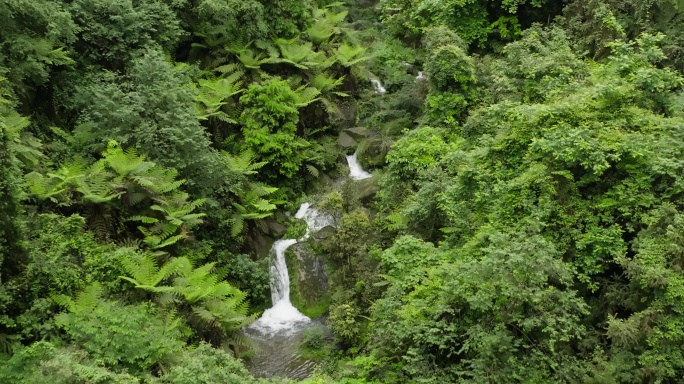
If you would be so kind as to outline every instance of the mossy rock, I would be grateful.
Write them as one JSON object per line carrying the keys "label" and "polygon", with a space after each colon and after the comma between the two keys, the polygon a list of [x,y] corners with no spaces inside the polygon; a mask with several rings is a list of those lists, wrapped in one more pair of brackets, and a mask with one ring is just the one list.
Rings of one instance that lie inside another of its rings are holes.
{"label": "mossy rock", "polygon": [[268,232],[269,235],[276,238],[281,238],[285,233],[287,229],[287,227],[273,219],[268,219],[267,221],[266,219],[266,224]]}
{"label": "mossy rock", "polygon": [[259,233],[257,233],[254,237],[252,242],[252,246],[256,254],[259,259],[269,257],[270,251],[275,241],[275,239],[269,236]]}
{"label": "mossy rock", "polygon": [[314,252],[309,242],[302,242],[294,245],[289,248],[286,253],[286,259],[290,276],[290,299],[294,306],[302,313],[312,318],[320,317],[327,312],[330,300],[330,295],[327,275],[325,271],[324,263],[322,257]]}
{"label": "mossy rock", "polygon": [[358,199],[363,202],[367,202],[372,199],[379,190],[379,186],[377,182],[377,177],[373,177],[357,181],[356,182],[356,187],[357,195]]}
{"label": "mossy rock", "polygon": [[313,236],[316,240],[320,240],[328,238],[332,236],[336,233],[336,229],[334,227],[330,226],[325,226],[316,232]]}
{"label": "mossy rock", "polygon": [[364,127],[355,127],[353,128],[348,128],[343,131],[345,133],[352,137],[354,140],[358,141],[362,140],[366,138],[370,135],[370,133],[368,129]]}
{"label": "mossy rock", "polygon": [[360,143],[357,152],[358,159],[361,166],[366,169],[382,166],[385,162],[385,158],[389,150],[391,143],[378,136],[364,140]]}
{"label": "mossy rock", "polygon": [[338,135],[338,139],[337,141],[339,145],[343,148],[352,148],[357,146],[358,142],[351,136],[343,131],[341,131]]}

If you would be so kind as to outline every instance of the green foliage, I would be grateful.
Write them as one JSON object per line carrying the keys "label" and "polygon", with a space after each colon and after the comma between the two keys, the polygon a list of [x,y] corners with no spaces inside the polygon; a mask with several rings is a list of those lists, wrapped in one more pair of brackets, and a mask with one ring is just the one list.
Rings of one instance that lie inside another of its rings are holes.
{"label": "green foliage", "polygon": [[118,0],[114,1],[92,0],[77,0],[69,3],[69,11],[77,27],[78,33],[74,47],[82,60],[109,68],[119,69],[129,60],[134,58],[138,50],[157,45],[168,50],[174,48],[183,32],[180,27],[180,22],[170,6],[161,1]]}
{"label": "green foliage", "polygon": [[213,348],[208,344],[204,343],[200,343],[198,347],[186,350],[181,354],[177,356],[171,368],[158,378],[152,381],[154,384],[211,384],[215,383],[236,384],[252,384],[267,383],[267,380],[257,379],[253,378],[240,362],[225,351]]}
{"label": "green foliage", "polygon": [[[572,282],[572,271],[564,264],[551,244],[536,234],[504,235],[485,228],[476,241],[451,255],[437,256],[432,247],[410,238],[402,238],[381,257],[389,268],[391,286],[386,295],[375,307],[376,333],[374,337],[377,349],[402,356],[401,372],[405,379],[416,377],[428,369],[446,381],[471,380],[478,382],[500,382],[509,377],[518,377],[523,381],[573,380],[581,372],[579,363],[562,352],[585,333],[580,317],[588,308],[569,286]],[[469,255],[474,250],[478,255]]]}
{"label": "green foliage", "polygon": [[247,91],[240,99],[245,108],[241,116],[242,129],[246,147],[259,155],[258,160],[268,162],[266,170],[269,176],[274,177],[278,174],[290,179],[297,173],[305,159],[302,151],[310,145],[305,139],[297,136],[297,124],[299,120],[298,106],[300,98],[287,82],[276,78],[268,79],[264,84],[252,84]]}
{"label": "green foliage", "polygon": [[205,131],[200,126],[195,105],[195,92],[180,68],[175,68],[159,50],[149,49],[137,56],[131,63],[125,76],[107,72],[97,72],[73,89],[76,94],[67,106],[79,114],[79,122],[88,123],[92,139],[102,150],[111,139],[128,148],[133,147],[141,154],[163,166],[177,169],[188,182],[188,188],[205,193],[217,189],[222,183],[222,177],[226,177],[218,152],[210,148],[210,142]]}
{"label": "green foliage", "polygon": [[[278,191],[278,188],[270,187],[261,183],[247,180],[238,188],[238,200],[232,204],[235,209],[235,212],[230,220],[231,228],[231,235],[235,237],[243,231],[246,220],[261,219],[265,218],[271,215],[276,206],[272,201],[267,199],[271,195]],[[229,168],[232,172],[246,176],[257,174],[257,171],[267,164],[267,162],[254,162],[254,156],[252,152],[248,150],[237,156],[232,156],[224,151],[223,156]]]}
{"label": "green foliage", "polygon": [[[305,195],[323,196],[319,209],[334,216],[334,225],[287,254],[289,265],[314,253],[324,257],[329,292],[300,283],[300,268],[292,268],[292,302],[308,315],[327,314],[336,349],[326,347],[326,334],[317,329],[304,336],[303,356],[322,362],[311,383],[675,383],[684,373],[682,286],[684,159],[681,1],[399,0],[333,2],[285,0],[89,0],[55,1],[0,0],[0,360],[0,382],[112,383],[262,383],[226,352],[207,345],[244,345],[239,328],[253,320],[269,300],[269,260],[254,257],[268,246],[264,234],[281,234],[279,206],[291,207]],[[353,137],[361,164],[375,174],[371,180],[332,182],[346,170],[336,138],[341,132]],[[305,224],[292,225],[284,237],[300,238]],[[373,93],[369,79],[381,81],[387,93]]]}
{"label": "green foliage", "polygon": [[40,341],[20,349],[7,361],[0,367],[0,381],[21,384],[31,384],[41,382],[48,382],[58,384],[85,384],[92,383],[133,384],[140,383],[139,379],[125,372],[117,372],[106,367],[101,362],[90,359],[85,351],[72,348],[59,347],[49,342]]}
{"label": "green foliage", "polygon": [[444,132],[438,129],[427,127],[421,127],[421,128],[408,132],[404,137],[393,145],[391,151],[388,155],[389,168],[393,176],[402,180],[411,181],[415,180],[414,177],[420,177],[421,173],[427,170],[439,162],[440,157],[448,153],[454,147],[444,141]]}
{"label": "green foliage", "polygon": [[12,259],[17,262],[15,273],[3,281],[3,287],[14,293],[13,298],[8,301],[3,300],[0,322],[3,326],[22,336],[23,339],[31,341],[56,336],[56,330],[50,319],[55,314],[56,308],[47,298],[52,294],[72,295],[84,288],[85,285],[97,278],[109,287],[116,288],[116,284],[110,284],[116,277],[116,258],[110,247],[98,244],[91,233],[84,232],[85,219],[77,215],[66,217],[53,214],[34,215],[26,226],[26,257]]}
{"label": "green foliage", "polygon": [[577,52],[570,47],[568,38],[563,30],[556,28],[544,30],[536,26],[524,31],[520,40],[507,45],[503,50],[505,59],[495,63],[494,71],[496,76],[493,80],[495,97],[514,101],[535,102],[542,101],[554,92],[564,92],[576,82],[587,76],[587,65],[578,58]]}
{"label": "green foliage", "polygon": [[561,31],[532,29],[504,49],[505,56],[494,64],[496,81],[492,94],[502,102],[474,109],[455,135],[447,135],[430,128],[419,128],[397,142],[388,156],[388,175],[380,195],[384,207],[391,207],[387,214],[388,227],[441,243],[437,248],[411,237],[400,237],[379,256],[389,288],[373,308],[372,350],[381,357],[368,375],[384,382],[431,381],[507,382],[512,376],[523,382],[604,382],[601,378],[614,377],[614,382],[671,381],[681,372],[678,344],[679,326],[675,304],[664,297],[678,297],[679,268],[671,255],[678,254],[677,220],[681,182],[677,173],[681,165],[679,118],[667,117],[682,80],[677,73],[656,66],[664,58],[657,44],[663,37],[644,35],[634,42],[611,44],[614,53],[604,62],[587,65],[576,59]]}
{"label": "green foliage", "polygon": [[604,1],[583,0],[570,2],[563,10],[563,17],[558,22],[572,37],[573,44],[581,51],[588,51],[588,54],[596,59],[606,57],[610,52],[610,47],[606,44],[614,40],[626,41],[636,38],[644,32],[654,34],[662,33],[668,36],[663,48],[666,57],[665,62],[681,71],[684,67],[684,52],[681,47],[684,35],[679,27],[684,17],[684,8],[679,0],[646,1]]}
{"label": "green foliage", "polygon": [[[143,256],[125,258],[121,260],[123,267],[131,277],[121,276],[121,278],[133,283],[136,288],[152,292],[158,294],[161,305],[172,305],[181,311],[186,304],[190,306],[190,311],[179,312],[187,318],[189,325],[194,325],[199,322],[205,330],[215,327],[227,333],[238,329],[254,320],[254,316],[249,316],[246,294],[225,281],[221,281],[223,275],[212,273],[214,262],[195,268],[189,258],[179,257],[171,259],[160,268],[152,255],[141,255]],[[173,277],[171,286],[158,286],[161,282],[169,280]],[[200,334],[202,329],[195,329]]]}
{"label": "green foliage", "polygon": [[436,91],[445,91],[457,87],[464,89],[475,80],[472,60],[465,51],[461,39],[455,34],[445,27],[437,27],[426,30],[425,43],[428,54],[426,58],[426,69],[429,81]]}
{"label": "green foliage", "polygon": [[304,347],[315,350],[321,349],[325,347],[325,330],[321,328],[315,327],[317,328],[311,328],[305,331],[302,343]]}
{"label": "green foliage", "polygon": [[13,124],[13,119],[20,117],[6,105],[6,100],[0,97],[0,283],[15,271],[22,257],[23,251],[21,245],[21,234],[17,220],[19,213],[18,191],[16,187],[18,176],[18,170],[14,155],[11,149],[8,134]]}
{"label": "green foliage", "polygon": [[219,259],[226,263],[226,279],[239,289],[247,294],[247,298],[252,306],[258,308],[264,305],[270,304],[270,260],[267,258],[253,260],[250,256],[243,254],[227,256],[219,256]]}
{"label": "green foliage", "polygon": [[241,72],[235,72],[225,78],[213,79],[200,79],[199,84],[198,91],[195,97],[196,105],[198,112],[198,118],[201,120],[216,119],[226,123],[237,124],[237,121],[232,117],[230,112],[223,111],[223,107],[227,105],[229,98],[238,94],[242,91],[240,78],[244,74]]}
{"label": "green foliage", "polygon": [[87,167],[82,160],[76,159],[72,163],[64,165],[55,172],[43,175],[34,171],[26,176],[26,180],[32,193],[40,199],[48,199],[61,205],[69,206],[73,204],[92,204],[101,205],[115,212],[117,217],[125,216],[135,206],[144,208],[132,211],[140,214],[130,216],[125,220],[141,222],[146,225],[137,226],[144,236],[144,242],[150,249],[159,249],[168,247],[189,236],[189,230],[202,222],[203,213],[194,212],[204,203],[204,199],[189,201],[189,194],[177,190],[185,181],[176,179],[177,174],[176,170],[160,167],[152,162],[145,161],[145,157],[138,155],[133,148],[124,151],[116,141],[111,141],[102,159]]}
{"label": "green foliage", "polygon": [[30,87],[43,84],[50,78],[51,72],[54,68],[72,64],[72,60],[65,49],[74,41],[77,28],[73,21],[72,17],[61,2],[42,0],[5,0],[0,3],[0,44],[2,48],[0,56],[0,77],[6,77],[9,82],[20,95],[25,95],[30,92]]}
{"label": "green foliage", "polygon": [[467,44],[476,43],[481,46],[491,42],[487,38],[493,31],[497,31],[501,37],[507,38],[506,33],[502,33],[502,22],[518,12],[520,8],[528,3],[534,7],[541,7],[545,2],[541,0],[526,1],[522,0],[489,2],[476,0],[446,0],[430,1],[408,0],[382,0],[380,4],[382,20],[392,32],[398,35],[409,37],[418,37],[428,28],[439,25],[444,25],[458,34]]}
{"label": "green foliage", "polygon": [[183,344],[178,327],[178,321],[171,318],[164,320],[157,317],[151,304],[124,305],[120,303],[102,299],[103,290],[98,283],[89,286],[73,300],[67,296],[55,296],[55,301],[67,308],[68,312],[58,315],[56,319],[58,325],[64,328],[74,343],[98,360],[109,366],[119,365],[145,371],[152,366],[159,363],[166,357],[181,350]]}

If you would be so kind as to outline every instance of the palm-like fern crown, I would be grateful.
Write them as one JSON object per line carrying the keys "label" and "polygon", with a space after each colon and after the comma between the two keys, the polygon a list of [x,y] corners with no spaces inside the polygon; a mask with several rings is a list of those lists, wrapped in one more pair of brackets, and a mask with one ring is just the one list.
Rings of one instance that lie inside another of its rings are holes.
{"label": "palm-like fern crown", "polygon": [[[169,294],[186,303],[191,305],[193,314],[210,323],[217,323],[226,329],[237,329],[255,318],[247,315],[246,294],[222,279],[221,275],[214,273],[214,263],[209,263],[199,267],[195,268],[190,260],[185,257],[173,258],[160,268],[152,254],[143,255],[126,255],[120,261],[125,270],[130,276],[119,277],[134,284],[136,288],[145,290],[159,294],[163,304],[173,304],[175,300],[168,300]],[[162,282],[173,278],[173,284],[169,286],[159,286]]]}
{"label": "palm-like fern crown", "polygon": [[310,39],[317,44],[321,44],[328,41],[333,36],[341,33],[340,25],[347,15],[347,11],[336,13],[332,11],[330,6],[320,9],[316,9],[313,14],[315,22],[306,32]]}
{"label": "palm-like fern crown", "polygon": [[64,327],[69,325],[71,318],[70,314],[91,310],[98,306],[102,302],[102,298],[104,290],[100,283],[94,282],[88,286],[73,299],[71,297],[64,295],[53,295],[52,298],[57,304],[67,309],[68,312],[59,314],[55,318],[57,325]]}
{"label": "palm-like fern crown", "polygon": [[233,155],[227,152],[222,152],[222,156],[229,169],[234,173],[246,176],[256,174],[258,170],[267,164],[267,162],[254,162],[255,156],[253,152],[249,150],[246,150],[237,155]]}
{"label": "palm-like fern crown", "polygon": [[[201,223],[204,214],[194,212],[206,201],[202,199],[191,201],[187,193],[178,190],[185,181],[177,179],[177,170],[161,167],[152,162],[147,161],[133,149],[123,150],[118,143],[111,141],[102,158],[88,168],[83,160],[76,159],[45,175],[33,172],[25,176],[30,191],[40,199],[48,199],[61,205],[71,205],[77,203],[105,204],[115,199],[120,199],[127,208],[133,208],[145,201],[150,205],[136,208],[146,214],[130,216],[128,220],[141,222],[145,225],[138,227],[145,237],[144,241],[151,249],[162,249],[188,237],[189,229]],[[123,209],[115,205],[111,209]]]}
{"label": "palm-like fern crown", "polygon": [[360,46],[355,46],[344,42],[337,48],[336,53],[336,57],[340,63],[344,66],[349,67],[359,63],[370,59],[370,56],[365,56],[366,49]]}
{"label": "palm-like fern crown", "polygon": [[330,92],[342,84],[344,80],[344,76],[340,78],[336,78],[328,75],[324,73],[317,73],[310,79],[310,84],[322,93]]}
{"label": "palm-like fern crown", "polygon": [[[0,127],[4,132],[7,139],[10,151],[17,159],[27,166],[32,167],[36,166],[44,156],[41,151],[42,143],[29,133],[23,130],[30,125],[30,120],[11,109],[2,108],[4,103],[1,101],[5,99],[0,99],[0,114]],[[0,76],[0,82],[4,79]]]}

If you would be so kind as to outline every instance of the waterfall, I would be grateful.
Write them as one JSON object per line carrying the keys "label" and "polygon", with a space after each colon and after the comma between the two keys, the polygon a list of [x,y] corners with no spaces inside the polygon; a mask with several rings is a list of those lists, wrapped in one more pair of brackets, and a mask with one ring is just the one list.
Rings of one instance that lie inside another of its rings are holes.
{"label": "waterfall", "polygon": [[355,153],[346,157],[349,166],[350,172],[349,177],[354,180],[361,180],[366,179],[372,177],[372,175],[364,170],[362,168],[358,162],[357,154]]}
{"label": "waterfall", "polygon": [[417,76],[416,79],[417,80],[427,79],[426,78],[426,77],[422,71],[419,71]]}
{"label": "waterfall", "polygon": [[370,80],[373,85],[375,89],[376,93],[383,95],[387,92],[380,81],[381,80],[376,79],[372,79]]}
{"label": "waterfall", "polygon": [[295,329],[299,325],[308,323],[312,320],[295,309],[290,300],[290,283],[289,274],[285,258],[285,254],[288,248],[300,241],[306,240],[312,231],[316,231],[326,226],[333,224],[333,219],[329,215],[322,213],[311,207],[310,203],[303,203],[295,215],[296,219],[304,219],[307,223],[307,232],[301,239],[280,239],[275,242],[271,250],[273,260],[270,271],[271,277],[270,286],[273,306],[265,311],[259,319],[247,327],[266,333],[270,333]]}

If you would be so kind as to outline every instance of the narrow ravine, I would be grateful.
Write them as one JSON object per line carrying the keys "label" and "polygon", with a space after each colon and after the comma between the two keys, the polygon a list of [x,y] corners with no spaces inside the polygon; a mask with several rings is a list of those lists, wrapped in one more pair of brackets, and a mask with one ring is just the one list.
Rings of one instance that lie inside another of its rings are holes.
{"label": "narrow ravine", "polygon": [[[294,215],[295,219],[303,219],[307,224],[306,234],[298,239],[281,239],[276,241],[271,248],[272,263],[270,270],[271,278],[270,282],[272,307],[266,310],[258,320],[243,329],[245,333],[255,344],[255,354],[249,364],[252,374],[257,377],[283,377],[298,380],[304,379],[311,375],[316,362],[301,355],[299,348],[305,331],[316,327],[325,328],[324,324],[318,320],[309,318],[292,305],[290,298],[290,278],[285,254],[288,248],[299,242],[304,241],[321,229],[335,224],[333,217],[316,209],[309,203],[303,203]],[[350,171],[348,177],[353,180],[363,180],[373,176],[360,166],[355,155],[346,156]]]}
{"label": "narrow ravine", "polygon": [[324,326],[320,321],[312,320],[303,314],[293,306],[290,300],[290,280],[285,255],[288,248],[300,241],[304,241],[313,233],[322,228],[333,224],[333,218],[313,208],[310,203],[303,203],[295,215],[295,219],[304,219],[307,223],[307,232],[301,239],[280,239],[275,242],[271,250],[272,259],[270,288],[273,306],[265,311],[257,321],[244,328],[245,334],[256,343],[256,353],[250,364],[250,369],[256,377],[284,377],[294,379],[304,379],[310,375],[315,365],[314,361],[307,359],[300,354],[299,349],[304,331],[311,328]]}

